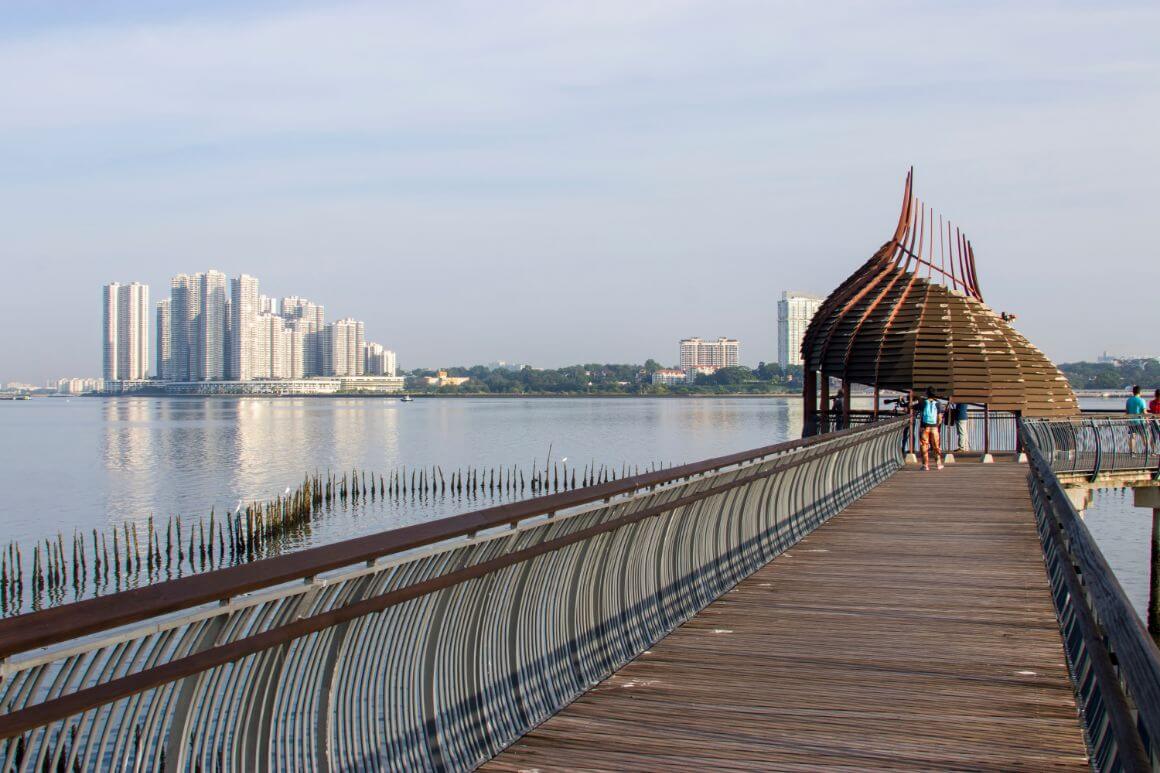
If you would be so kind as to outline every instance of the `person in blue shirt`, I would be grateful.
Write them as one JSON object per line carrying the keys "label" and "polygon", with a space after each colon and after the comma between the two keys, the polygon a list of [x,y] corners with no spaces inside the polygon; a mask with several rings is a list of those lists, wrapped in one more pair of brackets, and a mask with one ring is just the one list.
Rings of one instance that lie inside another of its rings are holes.
{"label": "person in blue shirt", "polygon": [[942,409],[933,386],[927,388],[925,397],[915,403],[919,419],[919,438],[924,470],[930,470],[930,452],[932,445],[937,465],[937,469],[941,470],[944,466],[942,460],[940,436],[940,429]]}
{"label": "person in blue shirt", "polygon": [[1132,387],[1132,394],[1128,399],[1126,405],[1126,412],[1129,417],[1129,436],[1128,441],[1129,453],[1135,454],[1137,438],[1142,438],[1146,448],[1147,444],[1146,427],[1144,416],[1147,411],[1147,405],[1140,395],[1141,389],[1138,384]]}

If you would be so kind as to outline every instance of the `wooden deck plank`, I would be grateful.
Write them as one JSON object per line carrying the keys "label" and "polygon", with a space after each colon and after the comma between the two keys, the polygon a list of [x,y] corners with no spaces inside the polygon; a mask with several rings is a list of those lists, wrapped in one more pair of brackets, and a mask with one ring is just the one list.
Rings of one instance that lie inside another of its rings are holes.
{"label": "wooden deck plank", "polygon": [[942,471],[903,470],[775,561],[767,565],[617,673],[605,680],[483,767],[495,771],[672,769],[773,770],[899,768],[1042,770],[1088,769],[1087,755],[1048,588],[1026,484],[1026,467],[1012,463],[953,465]]}

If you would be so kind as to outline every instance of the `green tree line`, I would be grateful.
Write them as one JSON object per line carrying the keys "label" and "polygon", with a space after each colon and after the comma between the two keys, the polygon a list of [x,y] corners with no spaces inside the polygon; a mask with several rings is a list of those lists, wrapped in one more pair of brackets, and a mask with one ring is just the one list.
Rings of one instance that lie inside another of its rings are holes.
{"label": "green tree line", "polygon": [[553,369],[538,369],[527,367],[517,370],[502,368],[490,368],[481,365],[448,367],[444,369],[450,377],[467,377],[468,381],[459,385],[434,386],[426,383],[425,378],[437,376],[435,370],[417,369],[404,373],[408,391],[448,394],[635,394],[639,395],[777,393],[797,390],[801,375],[801,367],[791,366],[788,375],[775,363],[760,363],[757,368],[741,366],[718,369],[714,374],[698,376],[693,383],[667,385],[651,383],[652,374],[664,366],[650,358],[643,364],[592,363],[572,365]]}
{"label": "green tree line", "polygon": [[1074,389],[1119,389],[1139,385],[1149,390],[1160,386],[1160,360],[1152,359],[1142,359],[1116,363],[1094,362],[1083,362],[1065,363],[1059,366]]}

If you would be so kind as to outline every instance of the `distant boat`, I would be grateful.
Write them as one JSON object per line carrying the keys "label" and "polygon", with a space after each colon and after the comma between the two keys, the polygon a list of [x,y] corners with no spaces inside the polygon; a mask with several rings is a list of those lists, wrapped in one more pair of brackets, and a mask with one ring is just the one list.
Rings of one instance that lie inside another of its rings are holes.
{"label": "distant boat", "polygon": [[413,397],[410,395],[405,395],[401,397],[401,402],[409,402],[413,401]]}

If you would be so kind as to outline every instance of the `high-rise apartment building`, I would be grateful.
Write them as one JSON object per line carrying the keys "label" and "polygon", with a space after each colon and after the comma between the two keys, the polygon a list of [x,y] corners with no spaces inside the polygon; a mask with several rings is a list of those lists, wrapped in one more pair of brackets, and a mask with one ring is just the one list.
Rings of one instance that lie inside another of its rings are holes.
{"label": "high-rise apartment building", "polygon": [[733,367],[739,365],[739,340],[721,337],[714,341],[707,341],[695,337],[680,340],[680,369],[687,372],[700,368],[708,368],[717,369],[727,367]]}
{"label": "high-rise apartment building", "polygon": [[149,357],[149,313],[148,286],[137,282],[124,285],[115,282],[103,287],[103,378],[108,381],[143,380],[148,377]]}
{"label": "high-rise apartment building", "polygon": [[365,344],[365,362],[364,371],[365,375],[378,376],[395,376],[396,370],[396,354],[377,343],[369,342]]}
{"label": "high-rise apartment building", "polygon": [[249,380],[254,378],[257,370],[257,348],[259,344],[259,284],[257,278],[243,274],[231,280],[230,325],[230,361],[229,378],[236,380]]}
{"label": "high-rise apartment building", "polygon": [[[204,273],[180,274],[172,278],[170,298],[157,303],[156,316],[157,355],[155,365],[158,376],[170,381],[203,381],[271,379],[298,379],[314,376],[361,376],[367,372],[368,355],[364,337],[364,323],[347,318],[326,326],[323,306],[294,295],[277,300],[260,294],[258,278],[243,274],[230,280],[220,272],[212,270]],[[120,296],[116,285],[106,288],[106,362],[114,362],[118,348],[115,340]],[[376,344],[372,367],[392,376],[395,371],[394,353]]]}
{"label": "high-rise apartment building", "polygon": [[172,378],[171,335],[171,300],[163,299],[156,303],[155,326],[155,377],[168,380]]}
{"label": "high-rise apartment building", "polygon": [[200,353],[198,342],[198,317],[200,313],[200,282],[195,275],[191,276],[183,273],[175,276],[171,279],[170,313],[171,379],[178,381],[196,380]]}
{"label": "high-rise apartment building", "polygon": [[322,344],[323,374],[329,376],[351,376],[364,375],[364,323],[348,318],[329,324],[324,327]]}
{"label": "high-rise apartment building", "polygon": [[791,291],[784,291],[778,303],[778,346],[779,364],[784,371],[790,365],[803,365],[801,352],[802,342],[810,321],[824,299],[813,295]]}
{"label": "high-rise apartment building", "polygon": [[199,355],[197,373],[193,380],[222,380],[226,378],[229,346],[227,333],[228,329],[227,307],[228,287],[227,277],[219,271],[211,270],[205,273],[197,275],[200,285],[200,311],[197,322],[197,333],[199,341]]}
{"label": "high-rise apartment building", "polygon": [[312,322],[319,328],[324,327],[324,307],[297,296],[282,297],[280,304],[281,314],[285,319],[302,319]]}

